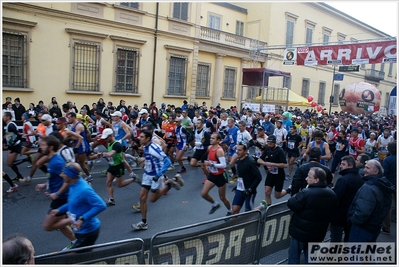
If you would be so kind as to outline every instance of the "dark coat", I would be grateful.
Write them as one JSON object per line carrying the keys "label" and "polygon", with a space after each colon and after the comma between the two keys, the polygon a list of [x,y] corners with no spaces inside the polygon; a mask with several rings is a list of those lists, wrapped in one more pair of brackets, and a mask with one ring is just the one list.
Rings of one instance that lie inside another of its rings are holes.
{"label": "dark coat", "polygon": [[397,159],[396,155],[388,155],[384,160],[382,163],[382,166],[384,170],[384,175],[395,187],[396,190],[396,183],[397,163]]}
{"label": "dark coat", "polygon": [[312,161],[310,162],[300,166],[296,171],[293,177],[292,182],[292,187],[291,196],[292,196],[299,192],[300,189],[306,188],[307,184],[306,178],[310,169],[313,167],[319,167],[323,169],[326,173],[326,183],[329,184],[331,183],[333,178],[331,172],[329,168],[317,162]]}
{"label": "dark coat", "polygon": [[391,207],[392,195],[394,191],[394,187],[383,175],[369,175],[362,178],[366,181],[356,194],[350,207],[348,213],[348,222],[364,229],[371,233],[379,232],[382,224],[386,217]]}
{"label": "dark coat", "polygon": [[299,192],[288,200],[287,205],[294,213],[291,220],[289,232],[292,237],[302,242],[321,242],[324,238],[332,215],[338,201],[335,193],[329,188],[327,188],[327,182],[318,182],[320,183],[313,184]]}
{"label": "dark coat", "polygon": [[343,176],[338,179],[333,189],[337,196],[338,200],[338,205],[334,211],[334,215],[331,220],[331,223],[335,225],[344,227],[347,222],[347,216],[348,210],[357,192],[364,182],[363,177],[359,173],[358,168],[349,168],[351,169],[346,169],[338,173]]}
{"label": "dark coat", "polygon": [[22,115],[26,112],[26,109],[25,108],[21,103],[18,107],[14,104],[12,104],[12,108],[14,111],[15,115],[15,119],[17,120],[21,120]]}

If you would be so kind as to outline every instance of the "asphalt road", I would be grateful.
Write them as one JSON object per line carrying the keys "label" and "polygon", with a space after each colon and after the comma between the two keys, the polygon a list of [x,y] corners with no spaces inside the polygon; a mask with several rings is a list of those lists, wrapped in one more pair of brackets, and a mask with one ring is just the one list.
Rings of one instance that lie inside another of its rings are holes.
{"label": "asphalt road", "polygon": [[[132,209],[132,205],[137,205],[140,188],[138,183],[133,183],[123,188],[114,187],[116,205],[109,207],[98,216],[102,223],[100,235],[96,244],[137,237],[145,239],[150,238],[155,234],[162,231],[225,216],[227,209],[223,206],[212,215],[208,214],[211,204],[204,200],[200,195],[203,181],[205,177],[200,168],[192,167],[185,162],[187,172],[182,176],[186,184],[179,190],[171,189],[167,195],[161,197],[157,202],[148,204],[147,222],[149,226],[148,230],[136,231],[131,228],[131,224],[141,221],[141,213]],[[42,222],[49,209],[50,200],[43,192],[39,193],[34,190],[36,184],[46,182],[46,176],[41,170],[37,170],[30,185],[19,183],[19,189],[10,195],[5,192],[10,186],[3,179],[3,201],[2,205],[3,221],[3,238],[17,232],[26,235],[32,242],[35,248],[35,255],[39,255],[57,251],[69,244],[69,240],[58,231],[48,232],[42,229]],[[105,184],[105,175],[100,173],[107,168],[108,164],[104,159],[100,162],[95,164],[91,172],[94,178],[92,185],[98,194],[106,201],[108,197]],[[261,168],[263,180],[258,187],[255,204],[264,199],[264,185],[265,171]],[[3,152],[3,169],[11,178],[16,177],[14,173],[6,164],[6,152]],[[232,190],[234,185],[227,184],[227,196],[231,203],[235,194]],[[30,170],[27,163],[19,165],[22,175],[27,176]],[[173,177],[180,168],[176,165],[176,170],[167,172],[166,176]],[[218,201],[217,187],[211,190],[211,195]],[[290,197],[286,196],[278,200],[273,198],[273,204],[286,200]],[[134,169],[139,176],[143,173],[142,169]],[[285,181],[284,189],[289,186],[290,181]],[[393,235],[396,235],[396,228],[395,233],[391,233],[392,241],[396,240]],[[125,177],[129,176],[126,170]],[[389,237],[380,235],[384,238]]]}

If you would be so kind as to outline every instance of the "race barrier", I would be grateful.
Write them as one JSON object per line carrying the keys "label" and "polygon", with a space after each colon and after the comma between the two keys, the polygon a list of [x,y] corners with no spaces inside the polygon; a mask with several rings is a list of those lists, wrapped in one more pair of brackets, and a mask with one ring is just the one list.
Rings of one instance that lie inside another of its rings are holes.
{"label": "race barrier", "polygon": [[[35,258],[36,264],[158,264],[188,265],[197,264],[257,264],[267,262],[271,264],[280,263],[287,259],[290,240],[288,233],[290,218],[292,213],[286,206],[285,202],[270,206],[265,212],[256,210],[242,213],[233,216],[225,217],[160,232],[153,235],[151,239],[142,239],[136,238],[102,244],[71,250],[36,256]],[[93,248],[93,252],[83,252]],[[70,252],[81,252],[73,254]]]}

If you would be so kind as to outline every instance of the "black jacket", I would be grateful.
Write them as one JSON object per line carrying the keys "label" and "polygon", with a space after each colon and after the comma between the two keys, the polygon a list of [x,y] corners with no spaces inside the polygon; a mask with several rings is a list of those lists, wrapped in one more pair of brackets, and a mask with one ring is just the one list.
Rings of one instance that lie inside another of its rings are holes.
{"label": "black jacket", "polygon": [[338,205],[335,210],[333,218],[331,219],[331,223],[337,226],[345,226],[347,222],[347,216],[348,210],[352,202],[354,197],[359,189],[364,183],[363,177],[359,173],[359,168],[349,168],[351,169],[346,169],[338,173],[343,176],[338,179],[333,189],[337,196],[338,200]]}
{"label": "black jacket", "polygon": [[383,175],[369,175],[362,178],[366,181],[356,194],[350,207],[348,213],[348,222],[366,230],[371,233],[379,232],[382,224],[390,209],[392,198],[392,194],[394,191],[394,187]]}
{"label": "black jacket", "polygon": [[294,213],[291,220],[289,232],[292,237],[302,242],[321,242],[324,238],[332,215],[338,201],[335,192],[328,188],[326,182],[318,182],[320,183],[313,184],[299,192],[288,200],[287,205]]}
{"label": "black jacket", "polygon": [[299,192],[300,189],[306,188],[307,184],[306,178],[310,169],[313,167],[319,167],[323,169],[326,173],[326,181],[327,185],[331,183],[333,178],[331,172],[329,168],[317,162],[312,161],[308,163],[300,166],[296,171],[293,177],[292,182],[292,187],[291,196],[292,196]]}

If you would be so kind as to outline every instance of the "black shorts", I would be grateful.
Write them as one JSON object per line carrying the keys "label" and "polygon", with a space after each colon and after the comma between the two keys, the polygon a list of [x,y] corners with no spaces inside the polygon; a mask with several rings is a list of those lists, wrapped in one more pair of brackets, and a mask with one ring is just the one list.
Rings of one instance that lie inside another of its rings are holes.
{"label": "black shorts", "polygon": [[280,177],[275,175],[268,174],[265,180],[265,186],[269,186],[273,188],[274,187],[276,192],[281,192],[283,188],[284,184],[285,177],[284,176]]}
{"label": "black shorts", "polygon": [[207,150],[205,149],[196,149],[195,153],[193,154],[192,158],[196,159],[198,161],[204,162],[202,161],[206,160],[206,154]]}
{"label": "black shorts", "polygon": [[328,144],[329,146],[330,152],[333,153],[336,151],[336,144]]}
{"label": "black shorts", "polygon": [[299,149],[297,148],[293,148],[295,149],[290,150],[292,149],[287,149],[287,154],[288,158],[295,157],[295,158],[299,157],[300,153],[299,154]]}
{"label": "black shorts", "polygon": [[209,174],[208,176],[208,180],[213,183],[218,187],[220,187],[224,186],[227,182],[227,177],[225,172],[222,173],[218,175]]}
{"label": "black shorts", "polygon": [[20,154],[22,149],[22,148],[21,144],[17,144],[19,145],[12,146],[8,146],[8,151],[9,149],[10,153],[16,153]]}
{"label": "black shorts", "polygon": [[[77,248],[89,246],[94,245],[96,240],[97,240],[100,232],[100,227],[90,233],[84,234],[79,234],[75,233],[76,240],[77,241],[73,244],[72,249]],[[81,250],[83,251],[79,251],[79,253],[86,252],[90,250]]]}
{"label": "black shorts", "polygon": [[51,207],[50,211],[54,209],[57,209],[63,205],[67,203],[67,198],[62,198],[64,199],[58,199],[52,200],[51,204],[50,205],[50,209]]}
{"label": "black shorts", "polygon": [[111,173],[113,176],[118,177],[122,177],[124,174],[124,169],[125,171],[124,164],[125,163],[121,163],[121,164],[114,166],[109,166],[107,170],[107,172]]}

